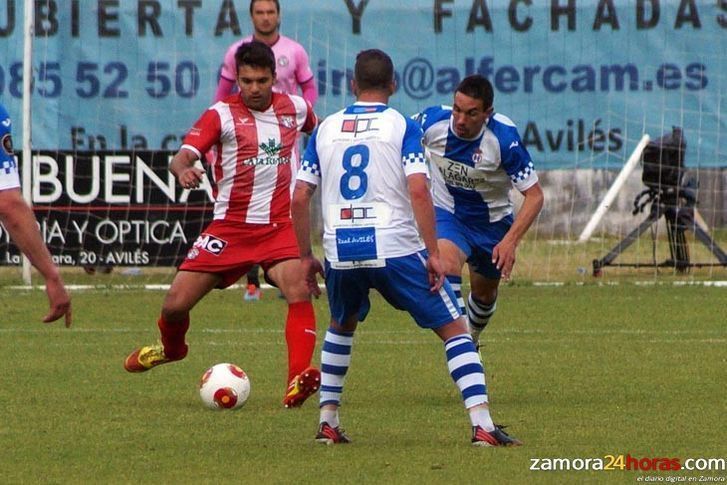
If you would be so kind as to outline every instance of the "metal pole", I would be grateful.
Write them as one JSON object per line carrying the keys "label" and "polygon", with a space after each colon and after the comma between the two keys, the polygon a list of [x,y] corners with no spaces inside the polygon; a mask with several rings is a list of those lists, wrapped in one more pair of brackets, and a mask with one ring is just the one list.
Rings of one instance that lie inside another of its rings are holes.
{"label": "metal pole", "polygon": [[[22,117],[23,134],[22,143],[23,162],[22,169],[22,190],[24,199],[32,208],[32,197],[31,178],[32,168],[31,151],[32,147],[31,136],[31,107],[32,53],[34,30],[34,0],[24,0],[24,43],[23,66],[23,84]],[[22,261],[22,276],[25,283],[31,285],[31,265],[29,259],[23,254]]]}

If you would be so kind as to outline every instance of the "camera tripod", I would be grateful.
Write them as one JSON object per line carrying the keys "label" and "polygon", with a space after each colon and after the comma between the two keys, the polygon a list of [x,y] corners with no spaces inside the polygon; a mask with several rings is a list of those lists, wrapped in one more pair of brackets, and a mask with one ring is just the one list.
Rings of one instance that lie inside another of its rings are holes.
{"label": "camera tripod", "polygon": [[[603,258],[593,260],[593,276],[600,276],[604,266],[624,267],[668,267],[675,268],[678,273],[688,272],[689,268],[696,267],[713,266],[713,263],[694,263],[690,261],[689,250],[685,234],[686,229],[693,231],[697,239],[708,248],[718,261],[717,266],[727,266],[727,255],[716,243],[709,233],[695,223],[694,216],[696,197],[693,191],[685,190],[679,193],[675,190],[660,190],[649,188],[640,193],[634,201],[634,215],[642,211],[647,204],[652,204],[647,218],[636,228],[632,231],[622,240]],[[653,263],[612,263],[616,258],[631,245],[648,229],[662,217],[665,216],[670,253],[671,258],[657,265],[655,258]]]}

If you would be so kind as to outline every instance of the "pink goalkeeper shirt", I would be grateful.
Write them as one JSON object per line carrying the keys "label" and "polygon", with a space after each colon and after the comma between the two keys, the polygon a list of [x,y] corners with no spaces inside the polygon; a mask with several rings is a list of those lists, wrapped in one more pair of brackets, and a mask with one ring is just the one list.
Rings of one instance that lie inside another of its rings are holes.
{"label": "pink goalkeeper shirt", "polygon": [[[313,74],[310,68],[308,55],[302,45],[285,36],[280,35],[277,41],[271,46],[276,60],[276,82],[273,87],[275,91],[279,93],[300,95],[298,87],[313,78]],[[241,44],[254,40],[252,35],[230,45],[225,55],[221,72],[221,76],[232,82],[236,81],[236,72],[235,53]]]}

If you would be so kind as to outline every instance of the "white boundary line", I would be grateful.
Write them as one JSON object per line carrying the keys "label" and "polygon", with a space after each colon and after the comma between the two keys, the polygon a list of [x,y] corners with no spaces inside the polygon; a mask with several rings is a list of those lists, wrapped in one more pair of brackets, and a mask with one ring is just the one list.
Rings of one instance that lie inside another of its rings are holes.
{"label": "white boundary line", "polygon": [[[673,286],[678,287],[695,286],[727,288],[727,281],[715,280],[717,281],[708,280],[710,281],[675,281],[671,282],[649,281],[620,282],[616,281],[587,283],[578,281],[572,282],[533,282],[531,286],[540,287],[561,287],[570,285],[583,287],[590,286],[599,287],[628,285],[641,286]],[[166,291],[170,288],[170,284],[140,284],[136,285],[124,284],[117,284],[115,285],[66,285],[66,288],[71,291],[83,291],[106,290],[112,289],[117,290],[133,290]],[[44,290],[46,286],[40,285],[14,285],[10,286],[0,286],[0,290],[30,291],[35,290]],[[246,287],[246,285],[235,284],[226,288],[226,290],[238,290]],[[266,283],[261,284],[261,289],[271,289],[275,287]],[[319,288],[325,290],[325,284],[319,284]]]}

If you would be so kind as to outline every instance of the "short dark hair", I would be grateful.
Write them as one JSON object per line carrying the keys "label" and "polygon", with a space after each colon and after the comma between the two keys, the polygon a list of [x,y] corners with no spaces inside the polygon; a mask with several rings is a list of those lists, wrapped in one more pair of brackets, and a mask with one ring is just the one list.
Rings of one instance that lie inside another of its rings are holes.
{"label": "short dark hair", "polygon": [[378,49],[370,49],[359,52],[357,56],[354,71],[355,80],[359,90],[382,89],[388,89],[391,83],[394,79],[394,69],[392,60],[386,53]]}
{"label": "short dark hair", "polygon": [[276,4],[276,8],[278,15],[280,12],[280,7],[279,0],[251,0],[249,6],[249,11],[251,16],[253,12],[253,7],[256,2],[259,1],[271,1]]}
{"label": "short dark hair", "polygon": [[235,54],[236,69],[239,71],[240,66],[246,65],[261,68],[269,68],[274,76],[276,63],[274,54],[271,48],[266,44],[262,42],[253,40],[240,45]]}
{"label": "short dark hair", "polygon": [[481,75],[475,74],[466,77],[460,82],[455,91],[475,99],[480,99],[483,103],[483,109],[487,110],[493,105],[494,93],[492,85],[488,79]]}

